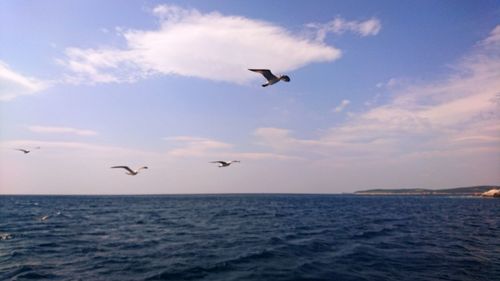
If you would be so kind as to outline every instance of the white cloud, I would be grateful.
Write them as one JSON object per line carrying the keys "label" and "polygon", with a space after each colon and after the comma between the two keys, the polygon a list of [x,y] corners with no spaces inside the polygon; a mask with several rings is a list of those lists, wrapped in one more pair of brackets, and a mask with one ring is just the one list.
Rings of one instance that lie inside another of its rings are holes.
{"label": "white cloud", "polygon": [[349,31],[357,34],[363,37],[369,36],[373,36],[377,35],[380,31],[382,27],[380,20],[374,18],[364,21],[348,21],[340,17],[336,17],[335,19],[329,22],[325,23],[311,23],[306,26],[317,30],[316,40],[320,41],[324,41],[328,33],[342,34]]}
{"label": "white cloud", "polygon": [[343,111],[350,103],[350,101],[345,99],[343,100],[342,100],[340,104],[336,107],[335,106],[334,112],[339,113]]}
{"label": "white cloud", "polygon": [[79,129],[69,127],[65,127],[43,126],[29,126],[28,129],[33,132],[40,133],[54,133],[73,134],[83,136],[93,136],[99,134],[96,132],[91,130],[87,130]]}
{"label": "white cloud", "polygon": [[147,71],[143,71],[135,64],[133,52],[127,51],[123,51],[115,49],[89,49],[67,48],[65,52],[69,60],[58,59],[57,62],[72,71],[74,75],[67,75],[66,80],[67,83],[79,84],[84,82],[92,84],[97,83],[104,83],[133,82],[147,75]]}
{"label": "white cloud", "polygon": [[13,99],[19,96],[26,95],[31,95],[41,91],[45,89],[49,86],[49,83],[35,78],[25,76],[12,70],[6,63],[0,61],[0,101],[8,101]]}
{"label": "white cloud", "polygon": [[[284,28],[273,23],[236,16],[227,16],[216,12],[206,13],[170,5],[159,5],[152,11],[160,20],[160,28],[152,30],[130,30],[122,32],[126,43],[126,49],[110,48],[89,49],[67,48],[65,59],[58,61],[73,72],[70,81],[78,83],[132,82],[154,74],[187,76],[227,82],[242,83],[259,78],[253,73],[249,72],[246,68],[270,68],[277,72],[293,71],[310,63],[332,61],[342,56],[340,50],[328,45],[293,34]],[[360,24],[364,26],[362,34],[373,32],[368,28],[369,24]]]}

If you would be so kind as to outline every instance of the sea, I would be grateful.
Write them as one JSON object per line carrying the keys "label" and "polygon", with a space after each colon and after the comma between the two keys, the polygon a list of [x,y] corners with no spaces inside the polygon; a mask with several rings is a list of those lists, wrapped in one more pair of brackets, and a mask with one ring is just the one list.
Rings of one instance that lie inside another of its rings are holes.
{"label": "sea", "polygon": [[371,280],[489,280],[500,280],[500,200],[475,197],[316,195],[258,194],[228,194],[222,195],[84,196],[0,196],[0,280]]}

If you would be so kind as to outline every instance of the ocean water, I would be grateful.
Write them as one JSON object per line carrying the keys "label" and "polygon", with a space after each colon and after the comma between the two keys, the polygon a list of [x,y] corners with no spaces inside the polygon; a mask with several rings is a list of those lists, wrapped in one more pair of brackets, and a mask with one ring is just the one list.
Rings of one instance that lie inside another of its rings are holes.
{"label": "ocean water", "polygon": [[193,195],[189,196],[0,196],[0,280],[270,280],[500,280],[500,199],[437,197],[379,197],[312,195]]}

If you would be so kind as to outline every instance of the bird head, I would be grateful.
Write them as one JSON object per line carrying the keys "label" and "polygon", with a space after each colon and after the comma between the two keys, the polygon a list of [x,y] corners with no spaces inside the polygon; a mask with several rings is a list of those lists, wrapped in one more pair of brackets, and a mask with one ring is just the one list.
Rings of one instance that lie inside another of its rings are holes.
{"label": "bird head", "polygon": [[285,75],[281,75],[280,78],[280,80],[282,80],[286,82],[289,82],[290,80],[289,76]]}

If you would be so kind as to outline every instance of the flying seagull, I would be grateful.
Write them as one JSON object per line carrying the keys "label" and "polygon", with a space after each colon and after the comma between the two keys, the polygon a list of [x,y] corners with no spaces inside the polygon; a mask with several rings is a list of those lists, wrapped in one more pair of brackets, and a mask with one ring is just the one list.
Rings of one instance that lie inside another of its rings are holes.
{"label": "flying seagull", "polygon": [[114,166],[110,168],[122,168],[126,170],[127,170],[126,174],[134,176],[138,174],[140,170],[144,169],[148,169],[147,165],[142,167],[137,169],[138,170],[133,170],[127,166]]}
{"label": "flying seagull", "polygon": [[256,72],[261,74],[266,78],[268,82],[267,83],[262,85],[262,87],[266,87],[267,86],[272,85],[282,80],[286,82],[289,82],[290,80],[289,76],[285,75],[281,75],[278,77],[273,74],[272,73],[269,69],[248,69],[251,71]]}
{"label": "flying seagull", "polygon": [[[21,151],[25,154],[32,152],[31,151],[31,150],[24,149],[18,148],[14,150]],[[35,147],[35,149],[40,149],[40,147]]]}
{"label": "flying seagull", "polygon": [[219,169],[221,167],[226,167],[232,164],[233,163],[238,163],[241,161],[235,160],[231,161],[213,161],[209,163],[216,163],[220,164],[218,165]]}

